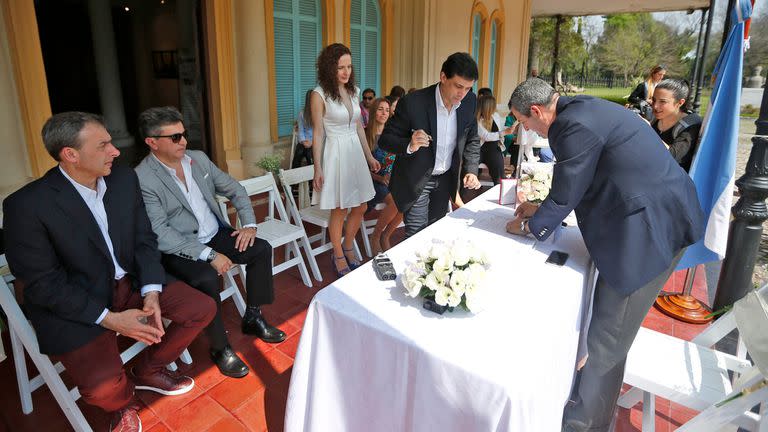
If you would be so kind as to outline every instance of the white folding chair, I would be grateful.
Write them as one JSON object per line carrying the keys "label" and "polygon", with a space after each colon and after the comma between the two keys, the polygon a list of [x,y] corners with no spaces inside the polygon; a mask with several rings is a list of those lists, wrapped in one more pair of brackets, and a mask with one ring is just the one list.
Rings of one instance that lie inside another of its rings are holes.
{"label": "white folding chair", "polygon": [[[302,244],[313,271],[314,276],[317,281],[322,281],[322,277],[317,266],[315,257],[319,254],[332,249],[332,244],[326,241],[326,232],[329,225],[330,211],[321,209],[317,206],[310,205],[305,207],[299,207],[294,200],[292,187],[297,184],[299,200],[302,201],[302,197],[309,197],[309,183],[314,179],[314,166],[308,166],[286,170],[280,170],[279,177],[285,193],[287,208],[293,223],[300,225],[307,223],[320,227],[321,233],[308,237],[308,244]],[[353,240],[353,246],[357,259],[363,259],[356,241]],[[319,246],[314,248],[310,245],[317,241],[321,242]]]}
{"label": "white folding chair", "polygon": [[[284,206],[272,174],[268,173],[265,175],[241,181],[249,197],[268,192],[268,217],[262,222],[257,224],[257,237],[269,242],[273,248],[285,245],[287,254],[285,262],[273,266],[273,275],[297,265],[303,281],[306,286],[311,287],[312,283],[305,263],[301,255],[298,242],[300,241],[309,245],[309,240],[303,226],[299,224],[291,224],[289,216]],[[227,201],[226,197],[217,197],[222,216],[228,219]],[[241,277],[245,275],[244,266],[240,266]],[[275,218],[274,210],[277,210],[277,218]],[[241,223],[238,218],[237,227]]]}
{"label": "white folding chair", "polygon": [[[75,402],[81,397],[78,388],[67,389],[59,374],[66,369],[59,361],[54,365],[47,355],[40,353],[36,334],[17,302],[13,289],[9,284],[15,278],[7,270],[7,265],[4,255],[0,255],[0,273],[4,274],[0,279],[0,304],[8,319],[8,325],[17,378],[22,409],[23,414],[29,414],[33,411],[32,392],[46,384],[76,431],[92,431],[90,427]],[[128,362],[145,348],[146,344],[137,342],[120,354],[123,364]],[[25,352],[29,355],[40,373],[36,376],[30,379],[26,365]],[[186,348],[180,357],[189,365],[192,361]],[[176,363],[171,363],[167,367],[172,370],[177,370]],[[164,320],[166,325],[170,321]]]}
{"label": "white folding chair", "polygon": [[[756,368],[746,357],[746,350],[740,340],[737,356],[715,350],[710,347],[737,327],[733,312],[728,312],[690,342],[641,327],[629,352],[625,369],[624,382],[634,387],[621,396],[618,401],[619,407],[630,408],[642,400],[643,404],[642,431],[653,431],[655,426],[655,396],[659,396],[689,408],[699,411],[707,410],[745,386],[754,375]],[[753,431],[759,418],[756,414],[743,411],[729,421]],[[736,378],[732,383],[731,374]]]}
{"label": "white folding chair", "polygon": [[296,121],[295,120],[293,124],[292,135],[290,152],[289,161],[289,165],[290,167],[293,163],[294,158],[297,144],[298,144],[298,125]]}

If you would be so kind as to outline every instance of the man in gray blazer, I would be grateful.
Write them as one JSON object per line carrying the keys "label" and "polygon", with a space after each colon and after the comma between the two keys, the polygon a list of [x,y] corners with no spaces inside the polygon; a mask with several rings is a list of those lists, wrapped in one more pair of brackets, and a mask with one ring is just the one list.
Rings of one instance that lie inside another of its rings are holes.
{"label": "man in gray blazer", "polygon": [[[158,238],[158,248],[162,253],[162,262],[169,273],[210,296],[218,303],[218,313],[207,329],[211,345],[211,358],[224,375],[238,378],[246,375],[250,370],[230,347],[220,313],[220,276],[236,264],[245,264],[247,271],[245,285],[247,293],[247,308],[242,323],[242,333],[255,335],[267,342],[276,343],[285,340],[285,333],[267,323],[260,311],[260,305],[272,303],[274,296],[271,259],[272,249],[269,243],[256,237],[256,221],[251,202],[244,188],[230,176],[222,171],[201,151],[186,151],[187,140],[181,114],[174,106],[147,109],[139,117],[140,132],[151,153],[136,167],[146,208],[152,227]],[[227,220],[220,218],[215,195],[228,197],[237,211],[243,227],[236,231]]]}

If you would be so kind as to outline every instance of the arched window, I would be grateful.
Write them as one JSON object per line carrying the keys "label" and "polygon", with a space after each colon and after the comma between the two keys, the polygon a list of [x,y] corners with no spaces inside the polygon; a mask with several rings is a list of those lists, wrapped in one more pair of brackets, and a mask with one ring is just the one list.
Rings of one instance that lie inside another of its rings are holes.
{"label": "arched window", "polygon": [[[480,69],[481,63],[480,54],[481,50],[482,34],[482,18],[480,12],[475,13],[472,19],[472,36],[471,53],[470,53],[472,57],[478,65],[478,69]],[[474,83],[473,89],[476,93],[479,80]]]}
{"label": "arched window", "polygon": [[494,19],[491,24],[490,37],[490,47],[489,54],[490,52],[489,65],[489,75],[488,86],[495,95],[496,92],[495,85],[496,71],[498,58],[497,53],[497,40],[498,34],[497,23]]}
{"label": "arched window", "polygon": [[321,8],[318,0],[273,0],[274,40],[274,55],[278,136],[285,136],[291,134],[295,117],[303,105],[306,91],[315,87],[316,83],[315,62],[321,48],[322,39]]}
{"label": "arched window", "polygon": [[381,12],[379,7],[378,0],[350,0],[350,47],[357,84],[361,89],[372,88],[379,94],[381,70]]}

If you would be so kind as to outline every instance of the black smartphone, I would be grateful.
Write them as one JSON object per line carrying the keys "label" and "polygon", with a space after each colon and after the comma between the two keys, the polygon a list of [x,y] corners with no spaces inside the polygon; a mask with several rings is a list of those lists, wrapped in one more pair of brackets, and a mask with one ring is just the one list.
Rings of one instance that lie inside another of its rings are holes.
{"label": "black smartphone", "polygon": [[570,254],[560,251],[552,251],[546,260],[545,263],[551,264],[559,266],[563,266],[566,262]]}

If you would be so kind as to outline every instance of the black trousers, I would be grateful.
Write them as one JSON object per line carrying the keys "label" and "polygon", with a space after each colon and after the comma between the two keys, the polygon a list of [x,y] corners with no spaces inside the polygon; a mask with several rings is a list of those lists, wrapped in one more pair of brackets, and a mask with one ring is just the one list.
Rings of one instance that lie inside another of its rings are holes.
{"label": "black trousers", "polygon": [[489,173],[494,185],[498,184],[504,175],[504,160],[502,152],[498,145],[498,141],[490,141],[485,143],[481,146],[480,153],[480,162],[488,166]]}
{"label": "black trousers", "polygon": [[306,148],[299,142],[296,146],[294,153],[293,159],[291,163],[291,168],[301,167],[302,160],[306,160],[306,165],[313,165],[312,147]]}
{"label": "black trousers", "polygon": [[[216,235],[206,244],[218,253],[226,256],[234,263],[246,265],[247,273],[245,283],[247,297],[246,301],[248,306],[256,306],[273,303],[274,295],[272,269],[272,247],[267,241],[257,238],[252,246],[240,253],[235,247],[235,238],[230,235],[234,231],[230,228],[220,228]],[[175,277],[214,299],[217,305],[217,314],[206,329],[213,350],[221,350],[228,342],[221,315],[220,293],[221,289],[221,278],[209,263],[197,260],[193,261],[174,255],[162,254],[162,262],[167,271]]]}

